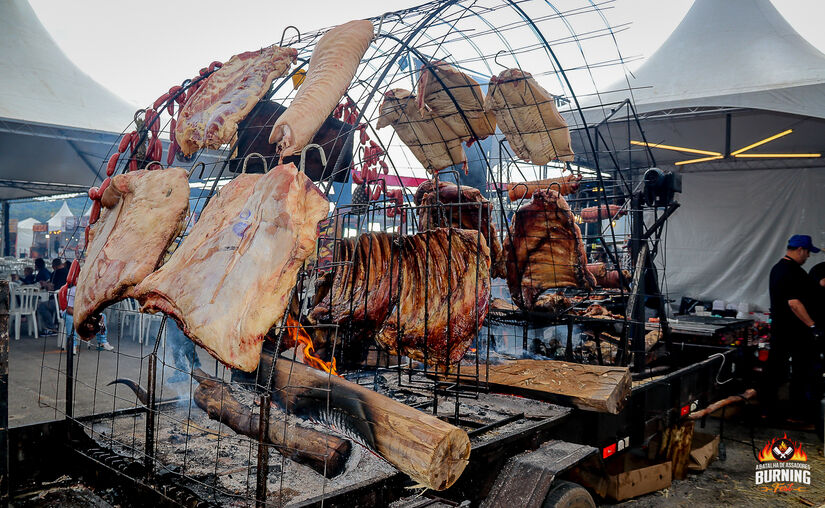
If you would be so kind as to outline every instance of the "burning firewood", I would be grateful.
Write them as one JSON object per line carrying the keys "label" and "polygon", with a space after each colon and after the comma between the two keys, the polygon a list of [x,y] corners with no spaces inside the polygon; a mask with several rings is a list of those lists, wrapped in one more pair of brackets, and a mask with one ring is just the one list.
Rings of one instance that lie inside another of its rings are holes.
{"label": "burning firewood", "polygon": [[[427,414],[344,379],[281,357],[275,364],[273,400],[291,413],[314,419],[355,438],[423,486],[436,490],[443,490],[451,486],[460,476],[467,464],[470,453],[470,442],[466,432],[431,415]],[[264,352],[259,369],[269,373],[272,369],[272,356]]]}
{"label": "burning firewood", "polygon": [[[336,476],[343,471],[352,446],[349,441],[290,423],[286,424],[273,418],[268,426],[267,441],[285,457],[306,465],[329,478]],[[192,395],[196,404],[207,413],[210,418],[226,425],[237,433],[256,439],[259,437],[259,417],[236,399],[230,386],[222,381],[207,374],[200,369],[196,369],[192,376],[200,383]],[[146,391],[133,381],[126,379],[117,379],[111,383],[122,383],[131,388],[143,404],[147,404]]]}

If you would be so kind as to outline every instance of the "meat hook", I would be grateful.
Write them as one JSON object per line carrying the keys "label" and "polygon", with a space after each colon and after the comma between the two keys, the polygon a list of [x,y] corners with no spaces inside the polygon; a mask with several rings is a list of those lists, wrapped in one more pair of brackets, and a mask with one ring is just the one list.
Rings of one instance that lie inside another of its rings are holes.
{"label": "meat hook", "polygon": [[244,158],[243,163],[242,170],[242,174],[246,174],[248,160],[252,157],[255,156],[259,157],[262,161],[264,170],[264,174],[268,172],[268,167],[266,159],[262,154],[255,152],[249,154]]}
{"label": "meat hook", "polygon": [[202,160],[192,166],[189,171],[188,174],[188,179],[191,178],[194,173],[196,168],[201,165],[201,170],[199,175],[199,179],[203,180],[203,172],[205,168],[205,164]]}
{"label": "meat hook", "polygon": [[151,161],[145,165],[144,168],[145,170],[149,170],[152,165],[155,164],[159,165],[161,170],[164,169],[163,165],[158,161]]}
{"label": "meat hook", "polygon": [[306,154],[308,150],[312,148],[316,148],[319,152],[321,160],[323,167],[322,174],[326,169],[327,163],[327,159],[323,148],[319,145],[315,143],[306,145],[301,152],[301,156],[299,166],[299,172],[305,172],[305,164]]}
{"label": "meat hook", "polygon": [[499,56],[503,53],[507,53],[507,49],[502,49],[498,51],[494,57],[494,63],[506,70],[509,68],[498,61]]}
{"label": "meat hook", "polygon": [[296,43],[300,43],[301,38],[301,34],[298,28],[292,25],[288,25],[288,26],[284,28],[280,41],[278,45],[280,47],[282,47],[287,30],[290,28],[294,29],[297,34],[297,39]]}

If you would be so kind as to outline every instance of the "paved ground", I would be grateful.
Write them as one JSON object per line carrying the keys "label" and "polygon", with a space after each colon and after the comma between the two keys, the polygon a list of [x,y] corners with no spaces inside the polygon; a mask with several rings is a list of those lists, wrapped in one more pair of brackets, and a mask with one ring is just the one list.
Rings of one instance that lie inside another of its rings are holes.
{"label": "paved ground", "polygon": [[[19,341],[11,340],[9,370],[10,381],[9,400],[9,420],[12,427],[61,418],[65,415],[65,390],[66,352],[59,349],[56,336],[36,339],[24,335]],[[120,386],[116,390],[106,384],[117,378],[128,378],[145,382],[149,355],[154,344],[140,344],[132,338],[136,335],[134,328],[124,327],[122,340],[120,336],[119,317],[115,314],[109,327],[109,341],[115,347],[115,351],[98,351],[94,346],[90,349],[82,343],[76,358],[75,377],[74,415],[79,416],[135,406],[135,399],[131,391]],[[159,349],[159,357],[169,364],[162,371],[162,382],[159,386],[159,397],[163,399],[175,397],[180,389],[188,391],[187,383],[169,383],[169,377],[174,373],[171,352],[167,353],[162,340]],[[198,347],[205,370],[214,374],[216,361]],[[158,322],[154,322],[147,335],[156,338]]]}

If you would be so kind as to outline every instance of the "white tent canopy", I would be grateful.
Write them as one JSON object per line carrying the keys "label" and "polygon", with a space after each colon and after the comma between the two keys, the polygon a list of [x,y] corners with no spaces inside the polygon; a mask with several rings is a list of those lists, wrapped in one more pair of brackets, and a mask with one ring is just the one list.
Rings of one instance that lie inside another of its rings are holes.
{"label": "white tent canopy", "polygon": [[[629,133],[619,114],[602,131],[616,150],[635,149],[628,161],[632,167],[643,169],[651,164],[640,141],[695,151],[651,147],[657,166],[683,173],[683,191],[676,199],[683,205],[669,221],[664,252],[657,262],[666,264],[666,288],[671,295],[747,302],[764,309],[768,306],[767,276],[772,265],[782,256],[787,239],[793,234],[811,234],[816,245],[825,244],[825,157],[825,81],[825,57],[791,28],[768,0],[697,0],[668,40],[629,79],[633,100],[645,134],[634,128]],[[625,90],[600,95],[601,102],[617,103],[630,95]],[[778,134],[782,135],[745,151],[738,157],[735,152]],[[574,143],[585,153],[582,133],[574,133]],[[599,157],[601,168],[615,167],[608,157]],[[614,85],[613,90],[627,89],[627,82]],[[593,117],[600,107],[587,111]],[[626,152],[619,157],[628,165]]]}
{"label": "white tent canopy", "polygon": [[63,225],[63,219],[69,217],[74,217],[74,214],[70,210],[66,202],[64,200],[61,207],[47,222],[48,222],[49,231],[57,231],[62,229]]}
{"label": "white tent canopy", "polygon": [[29,217],[29,218],[19,221],[17,225],[17,250],[18,254],[23,253],[28,254],[29,250],[32,245],[33,239],[33,225],[40,223],[36,219]]}

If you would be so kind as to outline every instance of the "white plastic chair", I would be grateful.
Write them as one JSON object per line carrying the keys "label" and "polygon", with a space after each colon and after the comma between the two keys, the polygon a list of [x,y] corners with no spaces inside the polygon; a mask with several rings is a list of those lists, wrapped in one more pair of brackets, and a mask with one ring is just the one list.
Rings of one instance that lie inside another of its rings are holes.
{"label": "white plastic chair", "polygon": [[32,286],[22,286],[12,285],[10,295],[11,299],[10,312],[10,319],[14,320],[15,340],[19,340],[20,336],[20,329],[22,317],[27,317],[29,335],[34,335],[35,338],[39,338],[38,326],[36,314],[37,304],[39,301],[39,288]]}
{"label": "white plastic chair", "polygon": [[119,335],[120,339],[124,337],[124,328],[130,327],[133,340],[142,341],[142,332],[143,332],[141,315],[139,312],[139,303],[133,299],[126,299],[119,302],[119,311],[122,313],[120,322]]}

